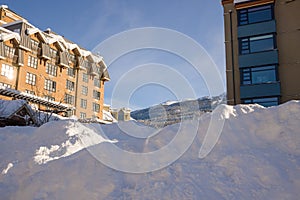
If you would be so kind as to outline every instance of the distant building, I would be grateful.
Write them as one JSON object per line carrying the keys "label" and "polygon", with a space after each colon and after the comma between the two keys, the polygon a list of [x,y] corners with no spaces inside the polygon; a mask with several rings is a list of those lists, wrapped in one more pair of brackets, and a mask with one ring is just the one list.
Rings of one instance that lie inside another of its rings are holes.
{"label": "distant building", "polygon": [[293,99],[300,99],[300,20],[300,0],[223,0],[225,33],[226,61],[227,93],[228,104],[252,103],[256,103],[267,106],[277,105]]}
{"label": "distant building", "polygon": [[104,60],[101,56],[96,55],[48,29],[43,32],[31,24],[25,19],[11,10],[6,6],[0,6],[0,99],[23,99],[36,106],[41,110],[59,113],[65,113],[65,115],[75,115],[81,119],[92,118],[103,119],[104,83],[110,79]]}
{"label": "distant building", "polygon": [[130,109],[126,108],[123,108],[119,109],[112,109],[111,112],[112,116],[118,121],[129,121],[131,119],[130,114],[131,110],[130,112]]}

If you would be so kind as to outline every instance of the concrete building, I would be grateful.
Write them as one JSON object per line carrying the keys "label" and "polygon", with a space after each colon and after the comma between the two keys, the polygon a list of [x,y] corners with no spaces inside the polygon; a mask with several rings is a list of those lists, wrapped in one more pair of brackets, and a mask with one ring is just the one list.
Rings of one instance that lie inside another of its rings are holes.
{"label": "concrete building", "polygon": [[300,33],[300,0],[222,0],[224,11],[225,39],[226,57],[227,95],[228,104],[253,103],[258,103],[265,106],[277,105],[293,99],[300,99]]}
{"label": "concrete building", "polygon": [[28,21],[11,10],[6,6],[0,6],[0,99],[23,99],[36,106],[41,110],[52,111],[58,113],[65,113],[65,115],[69,115],[73,114],[82,119],[89,118],[95,118],[102,119],[103,114],[102,112],[104,100],[104,83],[110,79],[105,63],[102,57],[94,54],[63,37],[57,34],[49,29],[42,31],[28,22]]}

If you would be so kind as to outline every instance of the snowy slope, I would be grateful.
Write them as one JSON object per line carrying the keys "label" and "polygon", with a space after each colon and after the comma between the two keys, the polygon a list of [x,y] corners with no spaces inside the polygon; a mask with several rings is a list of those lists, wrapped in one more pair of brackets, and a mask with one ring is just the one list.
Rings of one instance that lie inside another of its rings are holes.
{"label": "snowy slope", "polygon": [[[92,156],[89,150],[109,144],[113,144],[128,151],[139,152],[150,152],[164,146],[170,142],[179,127],[179,123],[164,128],[149,140],[133,137],[122,132],[124,126],[129,131],[134,122],[125,122],[121,124],[103,125],[95,124],[83,125],[73,121],[60,121],[48,123],[38,128],[30,127],[10,127],[0,128],[0,199],[123,199],[296,199],[300,197],[300,101],[292,101],[277,107],[266,108],[256,105],[220,106],[222,117],[226,119],[220,139],[211,153],[203,159],[198,158],[199,149],[203,141],[210,119],[210,113],[201,117],[197,136],[188,151],[180,158],[169,166],[154,172],[139,174],[124,173],[107,167]],[[188,138],[191,130],[189,126],[184,126],[184,130]],[[141,130],[147,129],[141,126]]]}

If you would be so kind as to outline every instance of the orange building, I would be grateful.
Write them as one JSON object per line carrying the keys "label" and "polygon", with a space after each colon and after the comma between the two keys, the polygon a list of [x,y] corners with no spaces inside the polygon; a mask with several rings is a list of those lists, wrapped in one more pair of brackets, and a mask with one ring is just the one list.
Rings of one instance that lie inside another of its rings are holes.
{"label": "orange building", "polygon": [[105,63],[102,57],[94,54],[80,47],[76,44],[53,32],[49,29],[42,31],[32,25],[25,19],[12,11],[6,6],[0,6],[0,99],[25,99],[30,103],[36,105],[38,109],[59,113],[63,113],[68,116],[74,115],[81,119],[90,118],[95,118],[102,119],[102,114],[104,99],[104,83],[110,79]]}

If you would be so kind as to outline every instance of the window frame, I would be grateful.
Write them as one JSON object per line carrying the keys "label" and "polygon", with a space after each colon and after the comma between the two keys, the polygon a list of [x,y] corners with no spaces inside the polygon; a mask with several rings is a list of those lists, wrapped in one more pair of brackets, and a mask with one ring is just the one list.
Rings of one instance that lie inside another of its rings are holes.
{"label": "window frame", "polygon": [[[275,19],[274,12],[274,4],[264,4],[266,5],[262,5],[251,7],[238,10],[237,15],[238,26],[244,26],[246,25],[259,23],[264,22],[271,21]],[[250,22],[249,18],[249,14],[252,14],[263,11],[268,11],[266,10],[270,10],[271,16],[270,18],[259,20],[252,22]],[[243,18],[245,20],[240,20]]]}
{"label": "window frame", "polygon": [[84,109],[87,109],[87,100],[85,99],[80,99],[80,107]]}
{"label": "window frame", "polygon": [[93,102],[92,105],[93,112],[95,112],[99,113],[100,111],[100,104]]}
{"label": "window frame", "polygon": [[46,64],[46,73],[53,76],[57,77],[57,71],[58,67],[55,65],[48,62]]}
{"label": "window frame", "polygon": [[38,68],[38,59],[35,57],[31,55],[29,55],[28,58],[28,63],[27,63],[29,67],[36,69]]}
{"label": "window frame", "polygon": [[100,100],[101,96],[101,92],[100,92],[97,90],[93,90],[93,98],[97,100]]}
{"label": "window frame", "polygon": [[[257,35],[251,36],[239,38],[239,54],[242,55],[246,55],[256,53],[271,51],[277,49],[276,36],[276,34],[274,33],[267,33],[269,34]],[[264,40],[269,40],[267,39],[272,38],[273,46],[271,49],[265,49],[257,50],[253,50],[253,42],[256,42]],[[267,37],[270,36],[272,37]]]}
{"label": "window frame", "polygon": [[[265,107],[267,107],[279,105],[280,101],[280,98],[277,96],[273,96],[269,97],[260,97],[245,99],[241,99],[242,103],[245,104],[252,104],[256,103]],[[270,100],[268,101],[262,101],[264,100]],[[274,103],[276,104],[271,104]]]}
{"label": "window frame", "polygon": [[26,78],[25,83],[31,85],[35,86],[36,84],[36,77],[38,77],[34,74],[29,72],[26,73]]}
{"label": "window frame", "polygon": [[[81,88],[81,94],[86,96],[88,95],[88,87],[83,85],[83,84]],[[83,89],[83,88],[85,88]],[[85,89],[87,89],[85,90]],[[85,92],[86,91],[86,92]]]}
{"label": "window frame", "polygon": [[9,79],[13,79],[14,75],[14,67],[10,65],[3,63],[2,64],[1,71],[1,75],[4,76]]}
{"label": "window frame", "polygon": [[51,92],[56,92],[56,82],[49,79],[45,79],[44,84],[44,89]]}
{"label": "window frame", "polygon": [[[276,64],[273,64],[269,65],[265,65],[252,67],[242,68],[240,70],[240,84],[243,85],[249,85],[260,84],[275,83],[279,81],[278,70],[278,65]],[[257,72],[272,71],[270,70],[274,70],[275,76],[275,80],[264,81],[258,82],[254,82],[254,73]],[[247,78],[249,79],[246,79]]]}
{"label": "window frame", "polygon": [[66,89],[71,90],[69,91],[74,91],[75,89],[75,82],[71,81],[67,79],[66,82]]}

